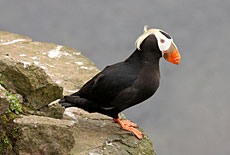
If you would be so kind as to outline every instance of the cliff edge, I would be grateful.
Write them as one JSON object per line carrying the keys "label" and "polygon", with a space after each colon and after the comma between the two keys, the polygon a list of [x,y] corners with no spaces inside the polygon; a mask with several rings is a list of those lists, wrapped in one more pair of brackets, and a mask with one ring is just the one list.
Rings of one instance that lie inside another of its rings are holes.
{"label": "cliff edge", "polygon": [[[128,155],[156,155],[152,143],[146,134],[143,135],[143,139],[139,140],[131,133],[121,129],[111,118],[101,114],[95,113],[91,114],[79,108],[68,108],[66,110],[57,103],[62,96],[75,92],[86,82],[93,76],[99,72],[95,65],[78,51],[71,48],[50,43],[34,42],[30,38],[16,34],[0,31],[0,154],[19,155],[49,155],[53,154],[58,155]],[[125,119],[124,115],[119,115]]]}

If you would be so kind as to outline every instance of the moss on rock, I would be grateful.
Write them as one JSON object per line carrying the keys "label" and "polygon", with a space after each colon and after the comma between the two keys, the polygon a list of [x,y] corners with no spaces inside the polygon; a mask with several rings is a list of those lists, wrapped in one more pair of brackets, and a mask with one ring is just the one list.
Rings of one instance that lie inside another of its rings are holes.
{"label": "moss on rock", "polygon": [[14,153],[13,148],[18,137],[18,127],[13,121],[17,116],[16,114],[12,113],[7,113],[9,114],[5,114],[1,116],[0,117],[0,154],[8,154],[13,155]]}
{"label": "moss on rock", "polygon": [[5,111],[9,108],[10,102],[6,95],[6,91],[0,84],[0,117],[3,113],[4,114]]}

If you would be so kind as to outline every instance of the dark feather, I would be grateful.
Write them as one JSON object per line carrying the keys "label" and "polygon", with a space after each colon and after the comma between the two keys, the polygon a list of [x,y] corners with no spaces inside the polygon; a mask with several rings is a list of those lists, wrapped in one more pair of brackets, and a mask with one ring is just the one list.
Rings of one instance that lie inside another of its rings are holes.
{"label": "dark feather", "polygon": [[[159,69],[159,60],[161,56],[161,51],[153,51],[153,45],[154,43],[156,47],[156,39],[154,34],[144,41],[142,46],[145,51],[140,51],[136,50],[128,59],[123,62],[118,63],[107,67],[95,76],[90,80],[77,92],[69,96],[65,96],[59,103],[66,107],[75,106],[81,108],[90,112],[98,112],[116,118],[118,117],[118,113],[122,111],[127,108],[139,103],[145,100],[154,94],[157,89],[159,85],[160,74]],[[150,44],[149,42],[153,42]]]}

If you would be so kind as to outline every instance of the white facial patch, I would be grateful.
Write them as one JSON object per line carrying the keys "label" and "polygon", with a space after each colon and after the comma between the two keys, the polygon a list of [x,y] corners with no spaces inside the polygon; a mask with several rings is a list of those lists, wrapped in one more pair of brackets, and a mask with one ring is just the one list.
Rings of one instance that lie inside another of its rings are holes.
{"label": "white facial patch", "polygon": [[[168,50],[171,45],[173,42],[172,38],[169,35],[163,31],[159,29],[151,29],[147,30],[147,26],[144,27],[144,32],[136,41],[136,46],[139,51],[140,49],[140,47],[143,41],[150,35],[154,34],[157,40],[159,49],[162,53],[163,56],[164,52],[164,51]],[[167,35],[168,35],[168,39],[166,36],[165,35]],[[164,35],[164,34],[161,33],[165,33],[166,34]]]}
{"label": "white facial patch", "polygon": [[162,53],[163,56],[165,50],[166,51],[167,51],[171,45],[173,40],[171,39],[169,39],[165,36],[159,31],[155,33],[156,38],[158,42],[158,46],[160,50]]}

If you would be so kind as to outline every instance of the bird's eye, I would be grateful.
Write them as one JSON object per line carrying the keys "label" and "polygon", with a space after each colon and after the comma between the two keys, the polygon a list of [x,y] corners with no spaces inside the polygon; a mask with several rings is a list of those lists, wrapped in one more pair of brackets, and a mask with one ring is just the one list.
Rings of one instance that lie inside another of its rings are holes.
{"label": "bird's eye", "polygon": [[163,43],[166,41],[163,39],[161,39],[160,42]]}

